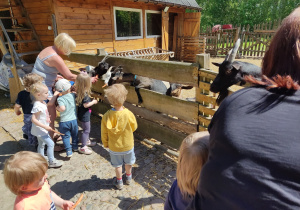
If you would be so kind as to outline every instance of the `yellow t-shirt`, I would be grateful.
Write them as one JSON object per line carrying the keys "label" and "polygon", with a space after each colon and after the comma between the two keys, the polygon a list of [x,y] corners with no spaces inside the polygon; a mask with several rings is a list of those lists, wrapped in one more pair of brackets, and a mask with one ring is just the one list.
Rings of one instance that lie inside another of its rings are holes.
{"label": "yellow t-shirt", "polygon": [[128,151],[132,149],[134,145],[134,138],[133,133],[137,128],[137,124],[136,119],[134,115],[131,111],[125,108],[120,111],[110,110],[105,113],[102,119],[101,126],[101,137],[104,147],[108,147],[111,151],[116,152],[121,152]]}

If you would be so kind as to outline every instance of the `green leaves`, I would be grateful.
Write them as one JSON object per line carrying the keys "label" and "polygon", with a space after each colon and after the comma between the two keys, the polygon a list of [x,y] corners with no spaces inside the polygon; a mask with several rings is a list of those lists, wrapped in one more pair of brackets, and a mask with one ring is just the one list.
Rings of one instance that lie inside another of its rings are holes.
{"label": "green leaves", "polygon": [[296,8],[300,5],[299,0],[196,0],[202,9],[203,7],[201,18],[201,31],[205,31],[208,26],[212,26],[218,24],[222,24],[245,25],[249,24],[252,28],[254,24],[259,24],[280,19],[284,19],[288,15]]}

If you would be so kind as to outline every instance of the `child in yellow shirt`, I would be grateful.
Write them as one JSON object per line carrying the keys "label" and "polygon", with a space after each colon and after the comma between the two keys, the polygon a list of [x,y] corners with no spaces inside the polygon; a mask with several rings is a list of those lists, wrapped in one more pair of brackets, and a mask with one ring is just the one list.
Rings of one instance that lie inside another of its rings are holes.
{"label": "child in yellow shirt", "polygon": [[126,180],[126,184],[130,184],[132,180],[132,166],[135,162],[134,143],[134,138],[133,133],[137,128],[137,124],[136,119],[133,113],[123,106],[127,96],[128,92],[125,87],[121,84],[115,84],[104,90],[107,100],[112,104],[113,108],[107,111],[104,115],[102,119],[101,126],[101,137],[104,148],[109,148],[110,157],[112,166],[115,167],[116,177],[113,178],[113,183],[117,189],[123,189],[122,170],[122,166],[125,162]]}

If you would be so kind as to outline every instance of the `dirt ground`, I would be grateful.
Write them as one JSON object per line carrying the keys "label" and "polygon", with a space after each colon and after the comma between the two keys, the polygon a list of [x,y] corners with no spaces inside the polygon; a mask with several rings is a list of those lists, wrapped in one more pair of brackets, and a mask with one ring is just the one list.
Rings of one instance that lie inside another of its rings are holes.
{"label": "dirt ground", "polygon": [[[181,94],[179,98],[182,99],[193,99],[195,96],[195,88],[188,90],[182,90]],[[224,59],[225,58],[210,58],[210,69],[213,71],[218,72],[218,67],[212,64],[212,62],[217,62],[222,63]],[[250,63],[257,65],[257,66],[261,66],[261,59],[238,59],[236,60]]]}

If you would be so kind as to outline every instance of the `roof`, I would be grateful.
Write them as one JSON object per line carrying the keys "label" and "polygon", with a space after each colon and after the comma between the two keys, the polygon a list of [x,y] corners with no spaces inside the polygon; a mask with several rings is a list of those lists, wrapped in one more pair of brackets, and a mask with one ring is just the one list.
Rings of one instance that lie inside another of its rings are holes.
{"label": "roof", "polygon": [[158,4],[162,4],[168,6],[173,6],[184,7],[190,9],[200,10],[202,9],[195,0],[136,0],[138,1],[149,2]]}

